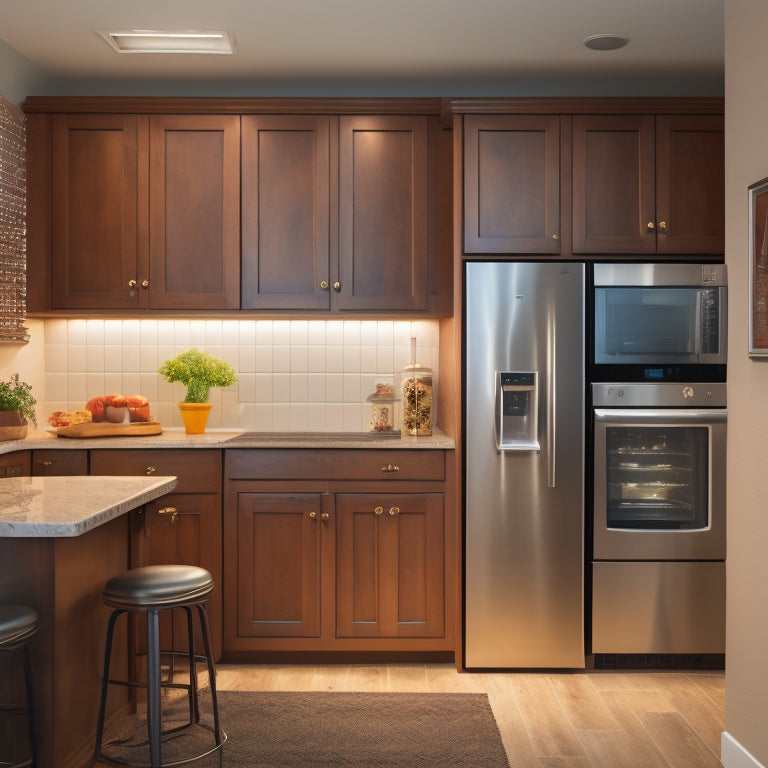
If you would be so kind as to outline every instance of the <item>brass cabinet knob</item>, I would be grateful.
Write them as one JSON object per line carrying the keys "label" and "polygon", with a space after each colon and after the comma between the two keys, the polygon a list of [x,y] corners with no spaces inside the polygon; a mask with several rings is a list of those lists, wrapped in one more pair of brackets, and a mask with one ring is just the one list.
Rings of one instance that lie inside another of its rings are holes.
{"label": "brass cabinet knob", "polygon": [[376,506],[374,510],[375,515],[379,515],[383,514],[384,510],[382,506]]}
{"label": "brass cabinet knob", "polygon": [[158,514],[164,516],[168,516],[171,523],[175,523],[178,517],[178,510],[173,507],[167,507],[158,510]]}
{"label": "brass cabinet knob", "polygon": [[667,232],[667,222],[665,221],[660,221],[659,224],[659,231],[664,234],[668,233]]}
{"label": "brass cabinet knob", "polygon": [[150,475],[154,474],[157,470],[157,468],[151,465],[150,465],[146,467],[146,475]]}
{"label": "brass cabinet knob", "polygon": [[400,511],[400,509],[398,506],[394,506],[389,509],[389,514],[390,516],[394,516],[399,515]]}
{"label": "brass cabinet knob", "polygon": [[329,288],[329,282],[326,280],[322,280],[320,284],[320,288],[323,290],[328,290]]}
{"label": "brass cabinet knob", "polygon": [[335,281],[337,282],[334,282],[333,287],[334,291],[338,293],[341,289],[341,285],[339,281]]}
{"label": "brass cabinet knob", "polygon": [[399,470],[399,466],[397,465],[389,464],[381,467],[381,471],[384,472],[398,472]]}
{"label": "brass cabinet knob", "polygon": [[137,284],[137,282],[135,279],[131,279],[130,281],[129,279],[128,286],[130,288],[135,288]]}
{"label": "brass cabinet knob", "polygon": [[326,522],[329,520],[330,516],[330,514],[326,512],[324,512],[321,514],[321,518],[322,522]]}
{"label": "brass cabinet knob", "polygon": [[143,289],[147,289],[149,286],[149,281],[147,280],[143,280],[141,284],[141,286]]}
{"label": "brass cabinet knob", "polygon": [[650,233],[651,232],[655,230],[655,223],[651,221],[647,223],[647,229]]}
{"label": "brass cabinet knob", "polygon": [[559,239],[559,235],[560,234],[556,233],[552,235],[552,239],[556,241],[560,240]]}
{"label": "brass cabinet knob", "polygon": [[315,511],[311,511],[308,516],[312,519],[315,520],[317,519],[318,515],[319,514]]}

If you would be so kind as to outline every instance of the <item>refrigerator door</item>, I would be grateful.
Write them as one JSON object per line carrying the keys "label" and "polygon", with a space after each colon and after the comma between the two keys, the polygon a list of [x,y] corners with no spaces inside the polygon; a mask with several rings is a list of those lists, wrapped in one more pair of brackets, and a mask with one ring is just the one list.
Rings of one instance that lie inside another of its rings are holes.
{"label": "refrigerator door", "polygon": [[584,264],[507,262],[470,262],[465,271],[465,664],[467,668],[581,668],[585,665],[583,604],[584,532]]}

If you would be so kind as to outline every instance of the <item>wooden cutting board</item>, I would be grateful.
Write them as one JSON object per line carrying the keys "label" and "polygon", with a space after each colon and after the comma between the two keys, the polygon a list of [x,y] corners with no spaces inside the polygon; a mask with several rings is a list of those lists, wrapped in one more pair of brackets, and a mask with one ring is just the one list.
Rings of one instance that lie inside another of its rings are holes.
{"label": "wooden cutting board", "polygon": [[162,430],[160,422],[137,422],[126,424],[116,424],[105,422],[91,422],[55,428],[53,431],[60,437],[77,438],[100,438],[112,436],[143,436],[160,434]]}

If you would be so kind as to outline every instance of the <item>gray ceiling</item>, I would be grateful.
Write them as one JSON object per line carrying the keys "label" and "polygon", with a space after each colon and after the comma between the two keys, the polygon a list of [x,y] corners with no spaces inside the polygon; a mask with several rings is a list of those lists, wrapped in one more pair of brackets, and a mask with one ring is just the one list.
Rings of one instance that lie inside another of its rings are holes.
{"label": "gray ceiling", "polygon": [[[286,88],[291,84],[395,84],[400,90],[448,84],[461,91],[461,84],[587,81],[645,81],[669,86],[667,90],[694,88],[701,82],[710,90],[722,82],[724,61],[723,0],[388,0],[134,0],[128,3],[111,0],[3,0],[0,4],[0,39],[54,80],[95,84],[109,79],[113,90],[127,83],[171,82],[201,91],[227,82],[230,91],[239,87]],[[95,30],[128,29],[226,29],[235,37],[236,55],[132,55],[115,53]],[[598,33],[617,33],[630,37],[630,44],[618,51],[596,52],[584,48],[584,38]]]}

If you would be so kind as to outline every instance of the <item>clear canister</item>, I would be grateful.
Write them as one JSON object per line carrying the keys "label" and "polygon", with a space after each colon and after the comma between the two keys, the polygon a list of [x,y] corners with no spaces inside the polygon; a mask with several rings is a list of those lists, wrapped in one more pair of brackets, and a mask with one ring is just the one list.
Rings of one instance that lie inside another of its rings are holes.
{"label": "clear canister", "polygon": [[402,376],[403,424],[404,433],[410,435],[432,435],[433,379],[433,370],[415,363],[411,363],[404,368]]}

